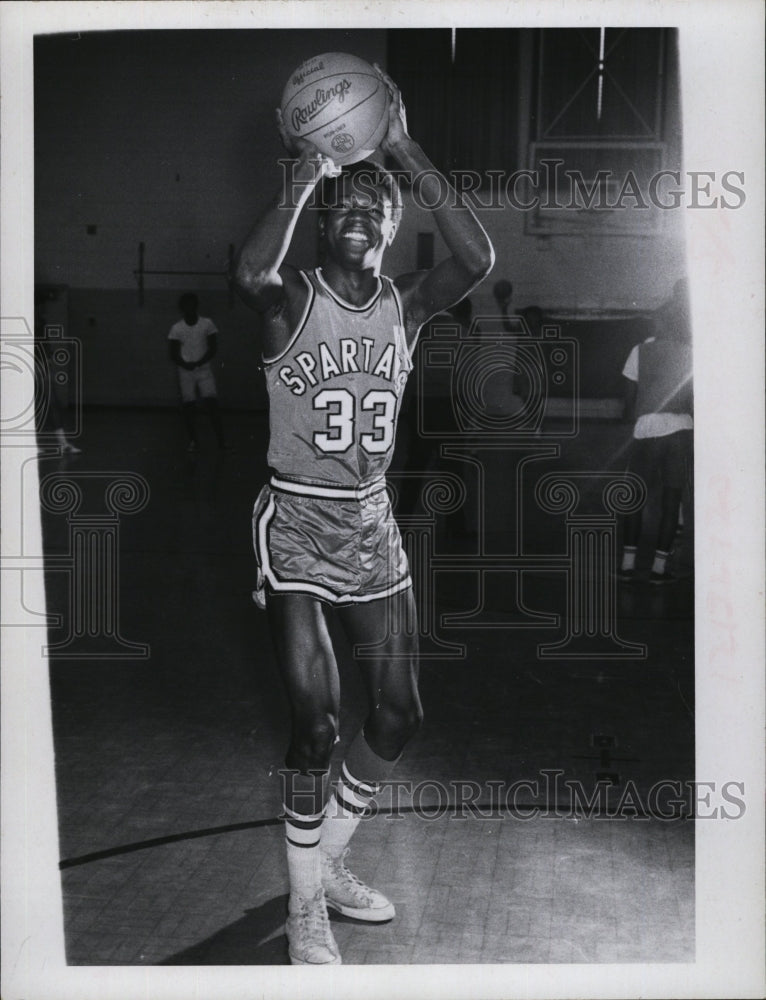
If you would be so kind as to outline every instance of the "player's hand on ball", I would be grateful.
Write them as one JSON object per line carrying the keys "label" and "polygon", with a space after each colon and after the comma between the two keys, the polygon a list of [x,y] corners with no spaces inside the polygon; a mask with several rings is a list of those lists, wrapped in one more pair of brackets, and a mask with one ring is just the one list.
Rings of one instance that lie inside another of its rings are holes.
{"label": "player's hand on ball", "polygon": [[389,113],[389,122],[387,134],[381,142],[380,147],[384,152],[391,153],[398,144],[410,138],[407,129],[406,112],[400,91],[394,81],[375,63],[374,68],[388,89],[390,97]]}
{"label": "player's hand on ball", "polygon": [[306,139],[295,136],[288,132],[284,124],[282,113],[280,109],[276,109],[277,127],[284,146],[291,155],[297,158],[305,158],[319,163],[323,174],[327,176],[338,176],[341,172],[341,168],[334,163],[331,158],[321,153],[313,143]]}
{"label": "player's hand on ball", "polygon": [[304,152],[307,156],[315,157],[319,157],[319,152],[315,145],[308,140],[293,135],[287,131],[280,108],[275,110],[277,126],[283,145],[289,153],[297,158]]}

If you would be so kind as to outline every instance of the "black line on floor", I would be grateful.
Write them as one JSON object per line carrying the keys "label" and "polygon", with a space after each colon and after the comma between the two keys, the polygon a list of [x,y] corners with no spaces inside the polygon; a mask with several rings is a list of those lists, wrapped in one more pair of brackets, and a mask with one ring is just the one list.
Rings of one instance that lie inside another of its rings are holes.
{"label": "black line on floor", "polygon": [[61,870],[116,856],[177,842],[196,839],[245,830],[282,824],[282,820],[275,817],[263,820],[257,820],[184,832],[118,846],[60,861],[59,868]]}
{"label": "black line on floor", "polygon": [[[457,805],[447,805],[415,807],[400,807],[396,809],[377,808],[375,815],[387,816],[417,814],[430,821],[451,814],[471,812],[477,816],[486,819],[501,818],[505,815],[520,814],[523,821],[530,820],[535,812],[562,819],[612,819],[618,816],[617,811],[595,809],[582,816],[582,810],[573,810],[570,803],[568,807],[559,809],[558,804],[518,804],[513,807],[482,806],[476,803],[461,803]],[[122,845],[59,861],[59,871],[118,856],[179,842],[283,824],[281,818],[273,818],[251,821],[178,833]],[[630,819],[656,819],[670,822],[695,818],[685,810],[679,810],[671,816],[644,809],[620,816],[621,820]]]}

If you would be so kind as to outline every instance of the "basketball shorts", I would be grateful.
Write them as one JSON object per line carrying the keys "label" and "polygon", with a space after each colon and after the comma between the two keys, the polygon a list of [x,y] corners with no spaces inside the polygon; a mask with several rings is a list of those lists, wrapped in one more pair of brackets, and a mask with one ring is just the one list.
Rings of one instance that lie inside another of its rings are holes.
{"label": "basketball shorts", "polygon": [[682,490],[691,486],[692,468],[692,430],[681,430],[668,435],[656,437],[632,439],[629,461],[629,471],[641,477],[647,485],[651,485],[658,477],[663,487]]}
{"label": "basketball shorts", "polygon": [[337,606],[368,602],[391,596],[412,586],[408,564],[383,478],[356,489],[300,482],[274,475],[259,495],[253,510],[253,540],[258,568],[258,579],[253,598],[259,607],[265,608],[268,593],[308,595]]}
{"label": "basketball shorts", "polygon": [[215,380],[211,366],[207,363],[192,370],[178,368],[179,385],[182,401],[186,403],[195,401],[197,394],[202,398],[215,398],[217,394]]}

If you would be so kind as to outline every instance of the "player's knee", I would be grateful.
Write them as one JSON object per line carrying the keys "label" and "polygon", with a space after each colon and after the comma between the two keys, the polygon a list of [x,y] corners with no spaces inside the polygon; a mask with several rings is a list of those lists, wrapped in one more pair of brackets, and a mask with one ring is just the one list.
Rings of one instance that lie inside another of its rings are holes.
{"label": "player's knee", "polygon": [[329,764],[333,747],[337,737],[337,722],[332,715],[326,714],[308,719],[296,726],[289,756],[288,765],[303,771],[314,769],[325,769]]}
{"label": "player's knee", "polygon": [[375,713],[377,728],[383,731],[388,738],[395,738],[402,746],[416,734],[423,722],[423,713],[420,701],[416,699],[403,704],[391,704],[380,707]]}
{"label": "player's knee", "polygon": [[418,731],[422,725],[424,716],[422,706],[418,700],[405,715],[405,727],[408,735],[408,739],[413,737]]}

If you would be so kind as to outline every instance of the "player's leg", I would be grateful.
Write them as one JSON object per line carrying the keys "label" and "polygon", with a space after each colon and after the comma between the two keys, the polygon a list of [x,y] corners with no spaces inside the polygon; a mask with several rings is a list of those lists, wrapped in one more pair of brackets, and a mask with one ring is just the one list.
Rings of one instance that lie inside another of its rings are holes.
{"label": "player's leg", "polygon": [[364,725],[351,744],[343,764],[339,781],[328,803],[322,831],[322,862],[323,882],[328,905],[351,917],[373,922],[388,920],[394,916],[394,907],[385,896],[365,885],[347,870],[344,859],[350,839],[382,783],[388,779],[405,745],[418,729],[423,717],[417,686],[417,618],[411,589],[391,598],[340,609],[339,615],[352,647],[360,647],[358,659],[368,693],[370,710]]}
{"label": "player's leg", "polygon": [[676,533],[678,525],[682,496],[682,488],[665,487],[662,492],[661,501],[661,514],[658,533],[657,547],[668,552],[671,550]]}
{"label": "player's leg", "polygon": [[198,443],[196,427],[196,383],[194,372],[179,367],[178,372],[179,392],[180,390],[182,415],[188,439],[188,451],[197,451]]}
{"label": "player's leg", "polygon": [[50,368],[46,359],[47,397],[47,404],[46,423],[53,429],[57,442],[63,454],[80,454],[82,450],[72,444],[67,440],[64,424],[64,419],[61,405],[59,401]]}
{"label": "player's leg", "polygon": [[422,710],[418,690],[418,635],[417,614],[412,589],[409,588],[387,599],[341,608],[338,614],[352,647],[359,652],[357,658],[370,699],[370,711],[363,728],[369,746],[380,759],[395,762],[408,742],[417,731],[422,720]]}
{"label": "player's leg", "polygon": [[198,385],[202,402],[218,442],[219,448],[224,449],[225,445],[223,426],[217,396],[217,392],[214,375],[209,365],[203,365],[198,370]]}
{"label": "player's leg", "polygon": [[675,578],[667,566],[671,556],[678,523],[678,519],[682,495],[681,489],[664,487],[661,494],[661,509],[657,540],[650,575],[650,582],[655,583],[672,582]]}
{"label": "player's leg", "polygon": [[618,575],[620,579],[628,581],[635,577],[636,569],[636,560],[642,525],[642,510],[640,509],[625,517],[623,524],[623,539],[622,556]]}
{"label": "player's leg", "polygon": [[672,552],[678,526],[680,510],[687,470],[687,460],[686,449],[688,432],[678,432],[658,440],[659,452],[659,466],[662,479],[661,508],[656,546],[650,579],[651,583],[661,583],[672,582],[675,578],[668,568],[668,562]]}
{"label": "player's leg", "polygon": [[337,667],[322,607],[315,599],[301,595],[269,595],[266,603],[270,627],[287,693],[291,716],[291,735],[282,775],[287,857],[290,886],[289,913],[286,927],[292,964],[338,964],[340,956],[329,926],[322,886],[320,854],[320,833],[327,790],[330,759],[337,733],[340,693]]}
{"label": "player's leg", "polygon": [[[618,576],[622,580],[630,581],[636,577],[636,558],[642,530],[643,506],[623,519],[623,543],[622,556]],[[634,439],[631,443],[628,464],[628,472],[641,476],[646,470],[646,454],[647,446],[645,441]]]}

